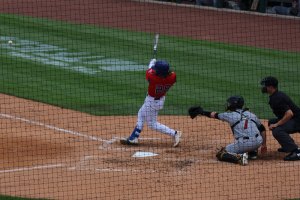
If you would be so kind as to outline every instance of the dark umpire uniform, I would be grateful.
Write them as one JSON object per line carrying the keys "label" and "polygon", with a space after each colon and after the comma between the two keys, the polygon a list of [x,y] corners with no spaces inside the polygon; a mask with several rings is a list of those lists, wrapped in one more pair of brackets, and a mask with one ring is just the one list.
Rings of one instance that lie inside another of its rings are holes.
{"label": "dark umpire uniform", "polygon": [[269,120],[269,127],[274,137],[279,143],[282,147],[277,150],[280,152],[285,152],[290,153],[283,159],[286,161],[291,161],[300,160],[300,150],[298,146],[290,135],[299,131],[300,131],[300,108],[284,93],[278,90],[278,80],[274,77],[269,76],[264,78],[261,82],[262,90],[263,93],[269,93],[269,104],[274,114],[277,118]]}

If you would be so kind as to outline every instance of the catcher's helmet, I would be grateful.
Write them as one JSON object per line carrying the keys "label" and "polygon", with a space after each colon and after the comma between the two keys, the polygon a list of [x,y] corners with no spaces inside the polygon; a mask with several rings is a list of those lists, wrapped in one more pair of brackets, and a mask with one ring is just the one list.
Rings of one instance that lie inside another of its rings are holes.
{"label": "catcher's helmet", "polygon": [[261,80],[261,87],[262,87],[261,89],[262,93],[266,93],[267,91],[267,87],[270,86],[274,86],[272,87],[277,88],[278,86],[278,82],[277,78],[270,76],[266,77]]}
{"label": "catcher's helmet", "polygon": [[155,70],[156,74],[159,76],[166,77],[170,72],[170,67],[168,62],[163,60],[158,60],[157,62],[156,60],[154,67],[153,65],[152,69]]}
{"label": "catcher's helmet", "polygon": [[244,105],[244,100],[242,96],[235,95],[237,96],[232,96],[227,99],[227,103],[226,110],[234,111],[234,110],[238,109],[242,109]]}

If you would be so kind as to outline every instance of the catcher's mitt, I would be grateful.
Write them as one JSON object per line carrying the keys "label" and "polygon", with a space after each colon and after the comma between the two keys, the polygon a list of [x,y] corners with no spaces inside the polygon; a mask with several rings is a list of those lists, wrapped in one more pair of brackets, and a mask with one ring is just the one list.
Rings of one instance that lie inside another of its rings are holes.
{"label": "catcher's mitt", "polygon": [[199,106],[192,106],[194,107],[190,107],[188,111],[189,116],[193,119],[198,115],[202,115],[203,113],[203,108]]}

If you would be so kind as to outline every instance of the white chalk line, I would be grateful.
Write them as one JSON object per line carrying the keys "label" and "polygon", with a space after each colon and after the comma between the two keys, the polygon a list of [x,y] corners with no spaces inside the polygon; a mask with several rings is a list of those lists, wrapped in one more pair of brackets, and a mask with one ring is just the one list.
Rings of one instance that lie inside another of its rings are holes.
{"label": "white chalk line", "polygon": [[9,173],[16,172],[29,171],[39,169],[48,169],[53,168],[64,167],[64,164],[63,164],[59,163],[61,164],[56,164],[42,165],[30,167],[25,167],[10,169],[4,170],[0,170],[0,173]]}
{"label": "white chalk line", "polygon": [[98,137],[88,135],[75,131],[68,130],[56,127],[52,125],[45,124],[40,122],[27,119],[20,117],[10,115],[6,114],[0,113],[0,116],[5,118],[17,120],[27,123],[35,125],[40,126],[53,130],[69,134],[77,136],[86,138],[93,141],[106,142],[106,143],[111,141],[112,140],[108,140],[102,139]]}
{"label": "white chalk line", "polygon": [[[11,115],[7,114],[0,113],[0,117],[16,120],[35,125],[44,127],[53,130],[77,136],[86,138],[90,140],[104,142],[104,144],[109,145],[113,144],[115,142],[120,139],[122,138],[119,137],[113,137],[112,139],[108,140],[102,139],[98,137],[88,135],[75,131],[73,131],[56,127],[55,126],[36,121],[24,118]],[[158,171],[152,170],[139,170],[135,169],[117,168],[94,168],[82,169],[77,167],[79,166],[75,166],[73,167],[69,167],[66,169],[71,170],[92,170],[102,172],[134,172],[141,173],[139,172],[149,173],[153,173]],[[25,171],[29,171],[39,169],[46,169],[62,167],[67,166],[64,164],[53,164],[49,165],[41,165],[30,167],[25,167],[10,169],[4,170],[0,170],[0,173],[8,173]],[[80,161],[79,164],[81,165],[87,160],[89,160],[95,156],[87,156],[87,157],[82,160],[84,161]],[[160,138],[140,138],[140,140],[163,140]],[[116,150],[124,151],[124,149],[122,148],[117,148]],[[101,149],[103,148],[98,148]]]}
{"label": "white chalk line", "polygon": [[[53,130],[69,134],[77,136],[86,138],[93,141],[105,142],[106,146],[107,145],[111,144],[120,139],[122,138],[120,137],[113,137],[113,138],[108,140],[102,139],[98,137],[92,136],[75,131],[73,131],[57,127],[47,124],[32,120],[24,118],[11,115],[7,114],[0,113],[0,117],[17,120],[27,123],[35,125],[40,126]],[[161,138],[140,138],[140,140],[161,140]]]}
{"label": "white chalk line", "polygon": [[[100,168],[82,167],[75,166],[71,167],[65,168],[70,171],[87,171],[106,172],[127,172],[146,173],[154,173],[158,171],[154,170],[139,170],[135,169],[117,168]],[[0,170],[0,174],[12,173],[19,172],[30,171],[44,169],[63,168],[67,166],[64,164],[51,164],[49,165],[41,165],[29,167],[14,168],[12,169]]]}
{"label": "white chalk line", "polygon": [[[73,131],[57,127],[47,124],[32,120],[24,118],[11,115],[7,114],[0,113],[0,117],[16,120],[18,120],[26,123],[44,127],[49,129],[77,136],[86,138],[90,140],[95,141],[103,142],[102,146],[101,144],[99,148],[100,149],[107,149],[107,145],[108,146],[112,144],[118,140],[123,139],[120,137],[113,137],[113,138],[108,140],[102,139],[98,137],[92,136],[75,131]],[[161,138],[140,138],[140,140],[161,140]],[[119,148],[119,150],[122,150],[124,148]]]}

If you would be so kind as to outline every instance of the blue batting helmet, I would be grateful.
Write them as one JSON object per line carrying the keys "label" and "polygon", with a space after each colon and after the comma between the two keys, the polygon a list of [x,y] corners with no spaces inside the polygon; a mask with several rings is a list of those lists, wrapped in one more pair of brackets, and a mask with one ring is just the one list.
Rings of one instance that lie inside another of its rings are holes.
{"label": "blue batting helmet", "polygon": [[168,62],[163,60],[159,60],[155,62],[155,65],[151,68],[154,70],[155,70],[157,75],[159,76],[166,77],[170,72],[170,67]]}

